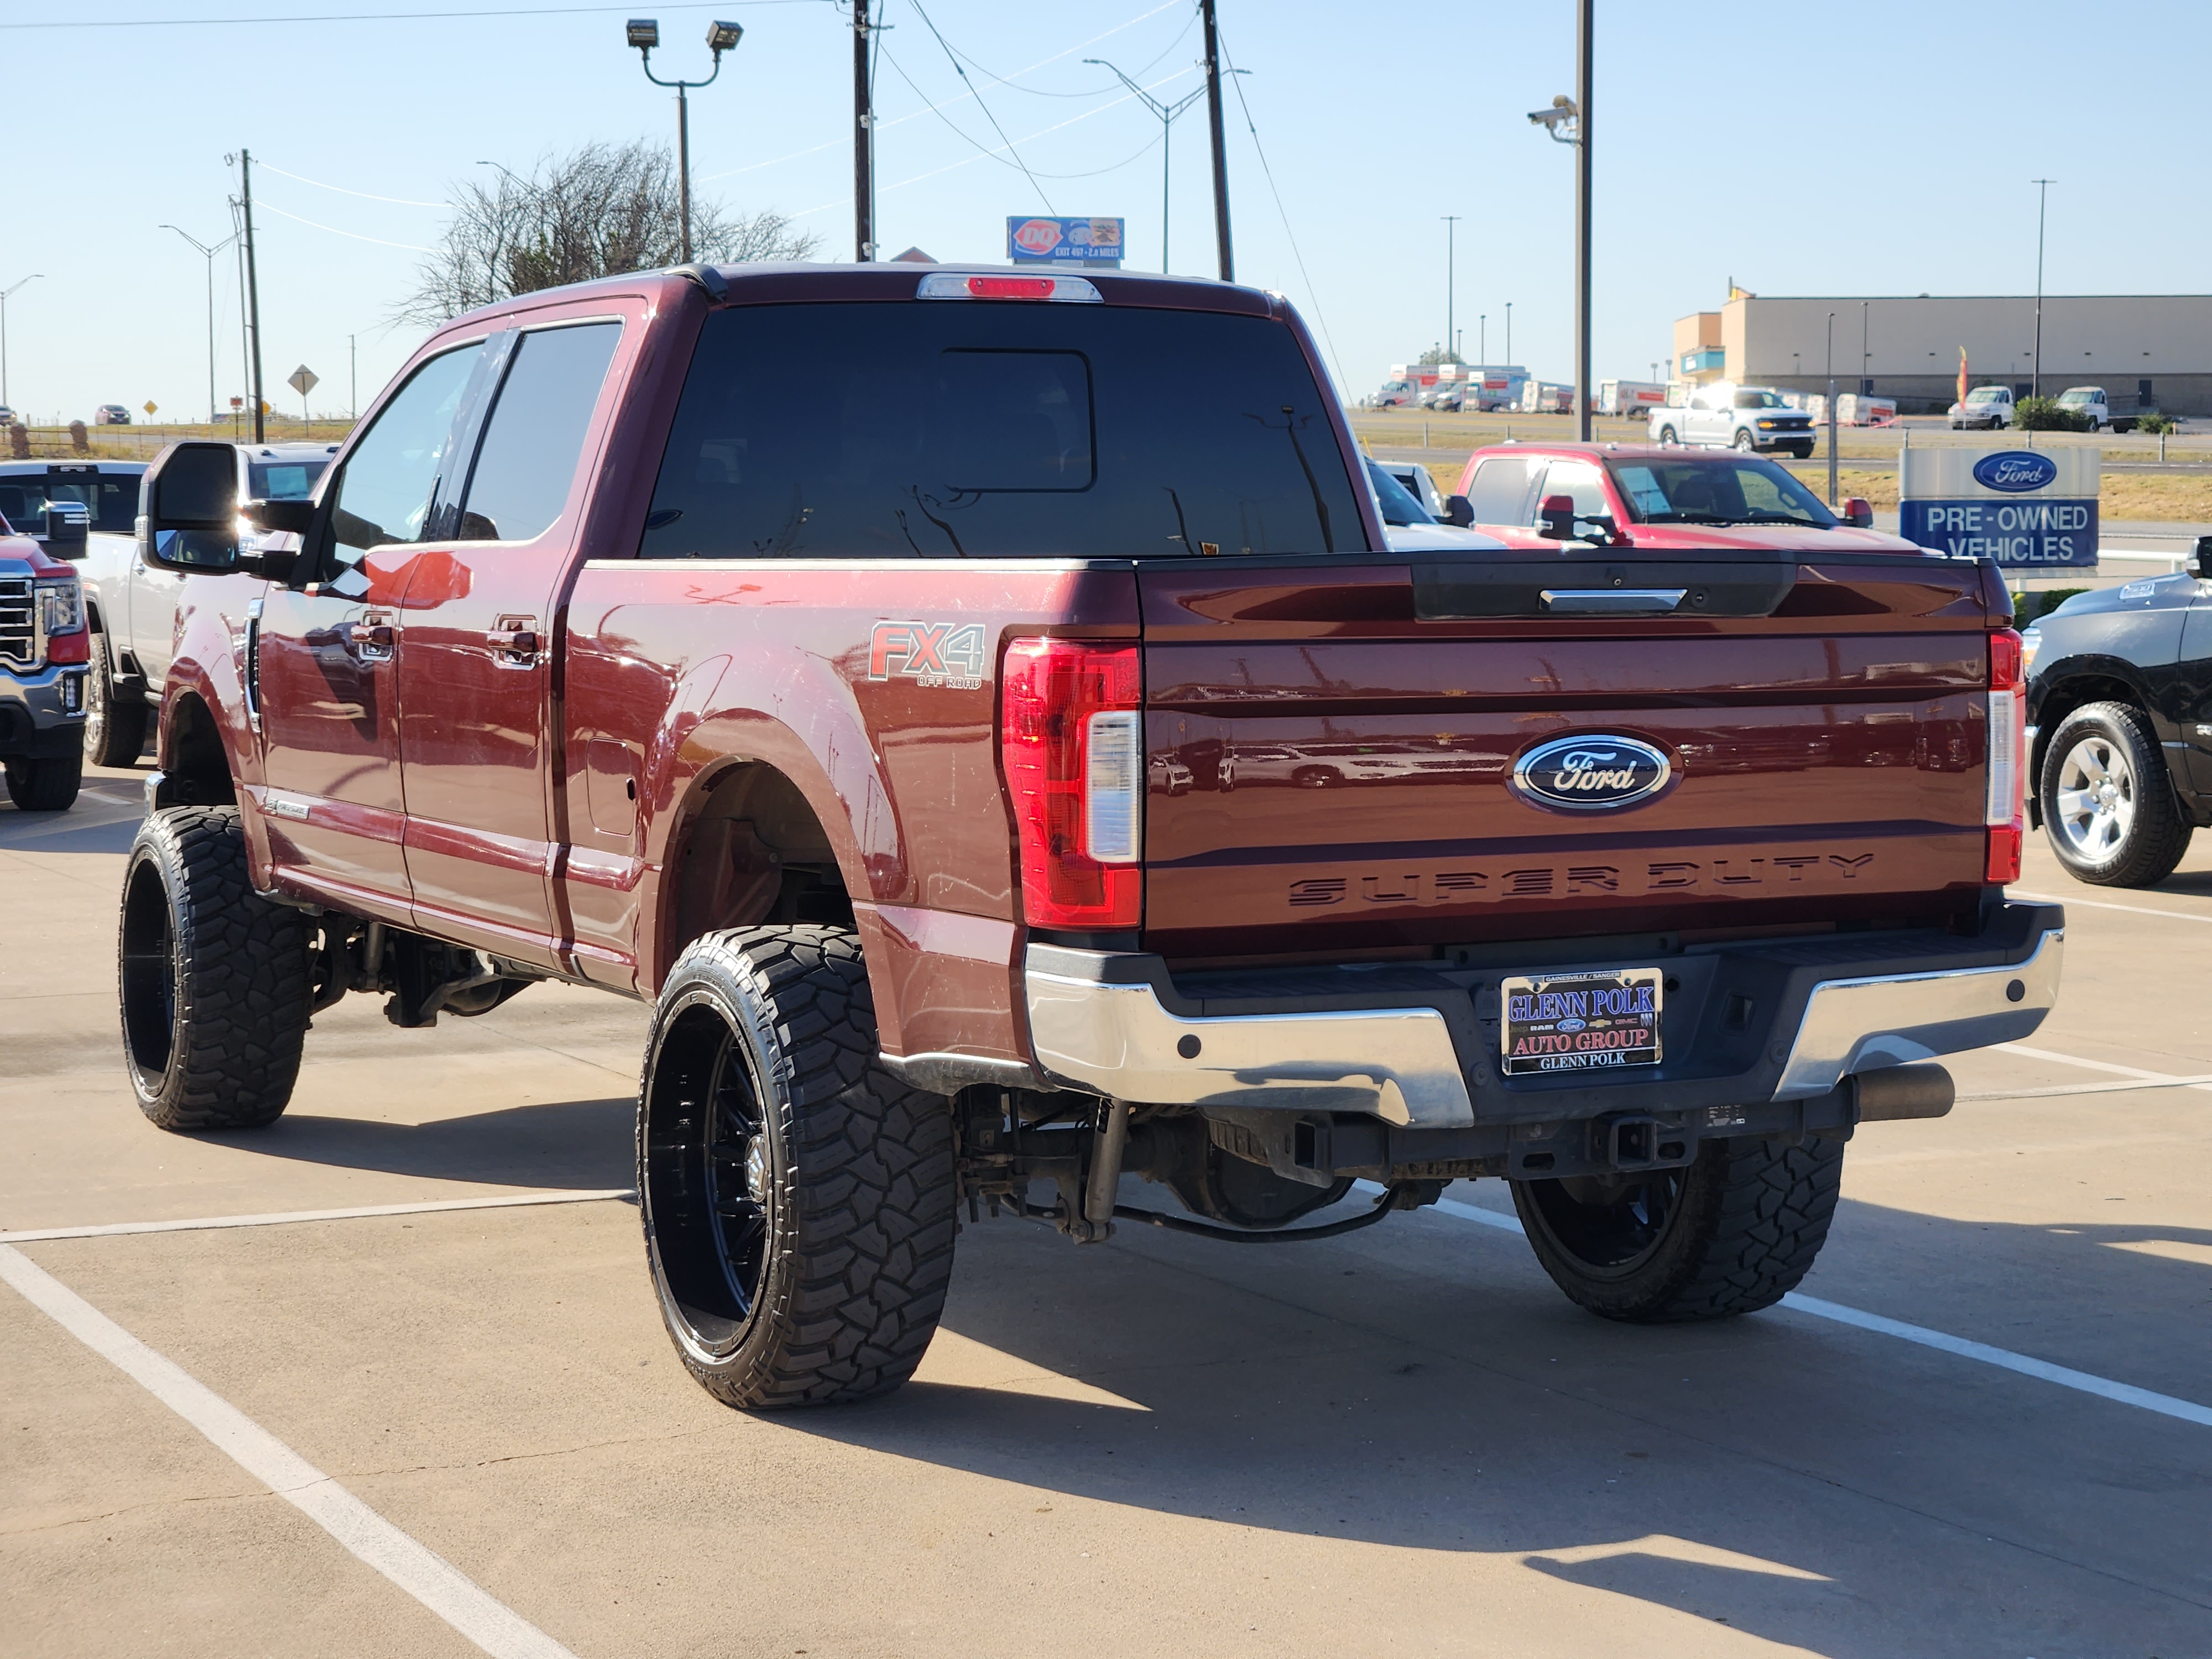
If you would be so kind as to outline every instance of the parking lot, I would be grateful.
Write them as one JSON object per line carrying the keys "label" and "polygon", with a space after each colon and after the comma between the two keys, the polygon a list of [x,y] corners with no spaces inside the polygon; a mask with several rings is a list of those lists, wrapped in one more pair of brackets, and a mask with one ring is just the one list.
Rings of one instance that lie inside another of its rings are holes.
{"label": "parking lot", "polygon": [[2023,890],[2071,907],[2061,1006],[2033,1042],[1956,1061],[1961,1102],[1945,1121],[1869,1125],[1852,1144],[1832,1242],[1791,1305],[1720,1326],[1631,1329],[1589,1318],[1558,1294],[1517,1237],[1500,1183],[1455,1183],[1443,1206],[1319,1244],[1244,1250],[1133,1228],[1092,1249],[1010,1219],[967,1228],[945,1325],[912,1387],[867,1407],[770,1417],[731,1413],[690,1381],[659,1326],[631,1204],[631,1103],[647,1010],[599,994],[542,987],[482,1018],[398,1031],[363,997],[318,1018],[290,1113],[271,1130],[187,1139],[155,1132],[134,1109],[115,1037],[113,910],[141,793],[131,774],[96,771],[70,814],[0,817],[9,921],[0,965],[0,1652],[33,1654],[1113,1655],[1459,1654],[2181,1656],[2212,1652],[2212,1027],[2192,991],[2212,961],[2212,835],[2158,891],[2081,888],[2032,842]]}

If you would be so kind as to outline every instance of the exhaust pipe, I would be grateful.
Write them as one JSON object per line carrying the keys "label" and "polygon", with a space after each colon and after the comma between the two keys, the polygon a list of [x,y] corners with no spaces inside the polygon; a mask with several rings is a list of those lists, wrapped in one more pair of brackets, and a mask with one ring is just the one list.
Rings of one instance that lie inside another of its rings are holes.
{"label": "exhaust pipe", "polygon": [[1853,1075],[1850,1080],[1858,1121],[1869,1121],[1936,1118],[1948,1115],[1955,1101],[1954,1080],[1942,1065],[1924,1063],[1894,1066]]}

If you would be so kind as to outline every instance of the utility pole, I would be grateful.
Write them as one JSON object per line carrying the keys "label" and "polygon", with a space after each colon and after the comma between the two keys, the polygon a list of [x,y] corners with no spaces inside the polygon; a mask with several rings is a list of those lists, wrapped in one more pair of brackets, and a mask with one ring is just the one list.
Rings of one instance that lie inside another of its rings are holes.
{"label": "utility pole", "polygon": [[1163,274],[1169,273],[1170,173],[1169,161],[1172,121],[1200,97],[1206,94],[1202,88],[1170,104],[1157,99],[1105,59],[1086,58],[1084,63],[1106,68],[1118,79],[1163,122]]}
{"label": "utility pole", "polygon": [[1576,393],[1577,441],[1588,442],[1593,437],[1590,379],[1592,235],[1592,103],[1594,80],[1594,0],[1580,0],[1578,9],[1578,56],[1577,167],[1577,170]]}
{"label": "utility pole", "polygon": [[854,0],[854,191],[856,260],[864,263],[875,259],[872,91],[869,62],[868,0]]}
{"label": "utility pole", "polygon": [[1479,362],[1484,364],[1487,364],[1486,348],[1486,313],[1479,315]]}
{"label": "utility pole", "polygon": [[2057,181],[2047,179],[2039,179],[2031,181],[2039,185],[2039,220],[2033,354],[2031,396],[2039,397],[2040,349],[2043,302],[2043,286],[2045,210],[2048,185]]}
{"label": "utility pole", "polygon": [[1459,353],[1455,327],[1455,227],[1461,216],[1439,216],[1447,225],[1448,245],[1447,313],[1447,339],[1451,342],[1451,349],[1455,357]]}
{"label": "utility pole", "polygon": [[1200,0],[1212,167],[1219,280],[1234,282],[1233,257],[1225,156],[1221,87],[1215,0]]}
{"label": "utility pole", "polygon": [[1863,323],[1862,359],[1860,381],[1861,395],[1870,395],[1872,389],[1869,365],[1870,362],[1869,309],[1869,301],[1862,301]]}
{"label": "utility pole", "polygon": [[1833,325],[1836,315],[1832,310],[1827,315],[1826,402],[1826,405],[1828,459],[1828,504],[1832,509],[1835,507],[1838,489],[1838,457],[1837,447],[1838,423],[1836,381],[1833,373]]}
{"label": "utility pole", "polygon": [[7,384],[5,303],[7,298],[30,281],[41,279],[43,273],[35,273],[20,280],[3,291],[0,291],[0,404],[8,404]]}
{"label": "utility pole", "polygon": [[355,335],[349,334],[349,419],[357,420],[357,351]]}
{"label": "utility pole", "polygon": [[258,311],[257,252],[253,232],[250,176],[250,153],[242,149],[239,154],[241,170],[241,196],[243,216],[243,251],[246,266],[249,309],[250,369],[253,442],[258,446],[265,441],[262,338]]}
{"label": "utility pole", "polygon": [[1504,363],[1508,368],[1513,365],[1510,328],[1513,302],[1507,301],[1504,307],[1505,330]]}

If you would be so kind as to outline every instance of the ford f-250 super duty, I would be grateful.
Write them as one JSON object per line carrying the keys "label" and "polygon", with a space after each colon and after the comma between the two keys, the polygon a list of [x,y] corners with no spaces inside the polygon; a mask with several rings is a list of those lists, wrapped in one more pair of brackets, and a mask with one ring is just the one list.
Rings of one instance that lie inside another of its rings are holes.
{"label": "ford f-250 super duty", "polygon": [[[1310,337],[1282,300],[1212,282],[885,266],[687,268],[531,295],[446,325],[381,396],[307,501],[258,505],[258,544],[240,547],[228,448],[178,444],[149,473],[144,555],[186,575],[145,822],[127,864],[119,930],[124,1046],[143,1111],[178,1131],[268,1124],[285,1109],[310,1016],[351,991],[381,994],[398,1026],[480,1012],[554,979],[654,1001],[638,1109],[638,1182],[652,1285],[683,1360],[721,1399],[751,1407],[861,1398],[908,1376],[938,1321],[960,1218],[1012,1211],[1095,1241],[1120,1217],[1246,1241],[1329,1236],[1431,1201],[1452,1178],[1505,1179],[1545,1268],[1583,1306],[1628,1322],[1714,1318],[1768,1306],[1802,1277],[1825,1237],[1854,1127],[1948,1108],[1939,1054],[2033,1032],[2056,994],[2062,913],[2004,896],[2019,860],[2020,657],[2004,588],[1988,562],[1822,549],[1390,548]],[[1353,753],[1340,788],[1301,789],[1290,752]],[[1364,1177],[1382,1189],[1365,1212],[1306,1223]],[[1177,1207],[1122,1202],[1133,1176],[1170,1188]]]}

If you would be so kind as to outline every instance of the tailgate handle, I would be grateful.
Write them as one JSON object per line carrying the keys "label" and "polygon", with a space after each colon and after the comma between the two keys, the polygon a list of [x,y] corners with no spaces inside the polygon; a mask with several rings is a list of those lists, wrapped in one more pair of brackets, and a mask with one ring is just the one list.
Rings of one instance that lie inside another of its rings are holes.
{"label": "tailgate handle", "polygon": [[1556,613],[1593,615],[1646,614],[1672,611],[1679,607],[1688,591],[1686,587],[1643,588],[1542,589],[1540,595],[1546,611]]}

